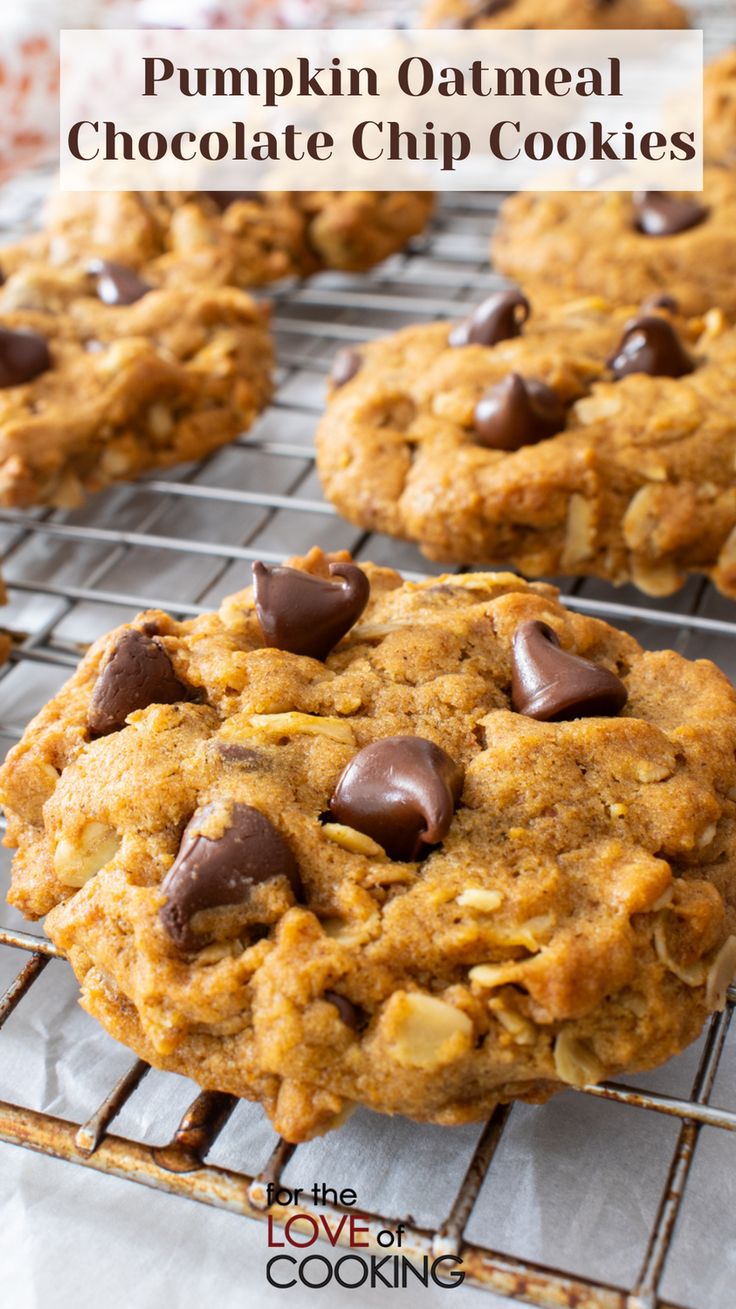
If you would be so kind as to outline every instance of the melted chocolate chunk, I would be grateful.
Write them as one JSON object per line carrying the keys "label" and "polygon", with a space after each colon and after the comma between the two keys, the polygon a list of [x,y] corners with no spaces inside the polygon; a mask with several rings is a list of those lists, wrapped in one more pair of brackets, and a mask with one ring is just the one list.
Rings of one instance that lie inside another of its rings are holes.
{"label": "melted chocolate chunk", "polygon": [[194,699],[194,691],[177,678],[167,653],[161,644],[138,630],[130,630],[122,636],[99,676],[91,700],[88,715],[89,732],[96,737],[106,735],[123,727],[129,714],[153,704],[171,704]]}
{"label": "melted chocolate chunk", "polygon": [[530,316],[530,303],[518,289],[493,294],[479,305],[470,316],[453,329],[449,337],[449,346],[462,347],[472,344],[478,344],[490,347],[502,341],[521,336],[523,325]]}
{"label": "melted chocolate chunk", "polygon": [[201,910],[247,903],[254,885],[284,877],[288,880],[296,901],[302,900],[303,892],[298,866],[287,841],[263,813],[243,803],[232,803],[225,830],[218,838],[210,838],[201,834],[201,827],[218,812],[218,803],[207,805],[193,816],[184,832],[177,857],[162,884],[161,890],[168,898],[160,913],[163,926],[178,948],[189,951],[198,948],[199,940],[191,925],[191,918]]}
{"label": "melted chocolate chunk", "polygon": [[52,367],[52,359],[46,339],[33,331],[14,331],[0,327],[0,389],[28,383]]}
{"label": "melted chocolate chunk", "polygon": [[681,377],[694,371],[696,364],[686,351],[674,326],[663,316],[645,314],[629,321],[626,325],[622,339],[614,354],[607,362],[616,380],[633,373],[643,373],[653,376]]}
{"label": "melted chocolate chunk", "polygon": [[360,751],[347,766],[339,779],[329,805],[330,812],[335,820],[371,837],[394,859],[412,861],[418,859],[426,848],[441,841],[449,830],[463,787],[463,770],[445,751],[430,741],[414,736],[396,736],[374,742]]}
{"label": "melted chocolate chunk", "polygon": [[629,695],[624,684],[616,675],[588,660],[563,650],[553,629],[541,621],[528,621],[521,624],[514,636],[512,658],[512,706],[517,712],[541,721],[562,721],[588,716],[614,716],[625,706]]}
{"label": "melted chocolate chunk", "polygon": [[362,357],[358,350],[351,348],[346,348],[339,351],[334,360],[329,379],[336,388],[340,388],[345,385],[355,377],[362,367]]}
{"label": "melted chocolate chunk", "polygon": [[270,567],[258,562],[253,565],[255,607],[265,642],[270,647],[323,660],[351,627],[356,623],[368,602],[370,587],[366,574],[358,566],[347,563],[330,564],[330,574],[343,580],[337,583],[285,566]]}
{"label": "melted chocolate chunk", "polygon": [[662,237],[674,235],[700,225],[709,215],[709,208],[704,206],[694,199],[675,196],[666,192],[651,191],[637,194],[634,198],[635,224],[640,232],[651,237]]}
{"label": "melted chocolate chunk", "polygon": [[564,428],[566,420],[565,408],[554,390],[542,382],[511,373],[507,378],[487,392],[477,404],[474,413],[474,424],[477,443],[492,449],[513,451],[553,436]]}
{"label": "melted chocolate chunk", "polygon": [[343,1023],[350,1028],[357,1031],[366,1025],[367,1016],[361,1008],[345,997],[330,989],[323,991],[324,999],[335,1006]]}
{"label": "melted chocolate chunk", "polygon": [[110,306],[126,306],[137,302],[153,289],[152,285],[142,280],[133,269],[113,261],[95,260],[88,265],[88,272],[97,278],[96,287],[99,300]]}

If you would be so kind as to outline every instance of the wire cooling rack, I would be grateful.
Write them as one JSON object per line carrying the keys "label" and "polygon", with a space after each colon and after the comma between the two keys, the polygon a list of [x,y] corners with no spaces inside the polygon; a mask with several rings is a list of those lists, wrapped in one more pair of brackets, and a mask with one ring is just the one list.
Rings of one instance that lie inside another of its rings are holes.
{"label": "wire cooling rack", "polygon": [[[10,661],[0,672],[0,740],[7,749],[30,716],[68,675],[85,643],[144,606],[160,606],[182,617],[202,612],[248,581],[250,560],[276,561],[314,545],[351,548],[357,558],[393,563],[416,576],[433,570],[412,547],[354,529],[339,518],[321,496],[313,465],[312,434],[323,396],[324,374],[337,348],[410,322],[460,314],[501,282],[487,268],[487,243],[497,197],[478,195],[448,198],[428,236],[366,278],[328,275],[276,292],[275,325],[280,366],[277,401],[252,432],[203,463],[107,491],[76,512],[0,512],[3,569],[11,591],[6,621],[17,638]],[[575,1305],[593,1309],[637,1309],[666,1303],[657,1297],[699,1135],[704,1127],[736,1131],[736,1111],[709,1102],[736,999],[732,993],[725,1012],[712,1019],[687,1094],[674,1095],[621,1084],[592,1087],[584,1094],[672,1118],[679,1124],[639,1273],[633,1285],[608,1284],[483,1247],[465,1237],[473,1208],[515,1110],[497,1109],[480,1136],[461,1184],[435,1231],[408,1223],[406,1250],[460,1253],[468,1280],[539,1306]],[[0,1101],[0,1139],[250,1216],[264,1217],[265,1182],[278,1180],[293,1151],[280,1141],[265,1169],[243,1173],[203,1162],[237,1102],[228,1095],[202,1093],[188,1109],[168,1144],[155,1147],[118,1136],[110,1129],[128,1098],[136,1094],[148,1069],[137,1060],[82,1123]],[[648,604],[632,591],[614,592],[602,583],[563,583],[567,604],[625,625],[647,644],[675,645],[689,655],[711,653],[736,673],[736,624],[732,606],[695,580],[676,599]],[[33,933],[0,928],[0,946],[29,956],[0,1002],[0,1026],[25,999],[46,967],[61,968],[54,947]],[[26,178],[6,200],[17,216],[22,200],[32,210],[42,179]],[[270,1209],[278,1223],[298,1211],[291,1206]],[[374,1231],[389,1224],[388,1216],[374,1215]]]}
{"label": "wire cooling rack", "polygon": [[[0,748],[9,749],[30,717],[69,675],[86,643],[144,607],[159,606],[183,618],[210,609],[226,594],[247,584],[250,560],[276,561],[314,545],[350,549],[357,558],[392,564],[414,576],[434,571],[411,546],[361,532],[340,519],[322,497],[313,464],[313,432],[324,394],[324,376],[337,348],[413,322],[460,315],[501,283],[488,269],[486,250],[498,197],[475,195],[447,198],[429,234],[365,278],[329,274],[278,290],[274,297],[280,381],[274,405],[249,434],[206,461],[103,492],[77,512],[0,512],[0,548],[11,601],[2,616],[15,641],[10,661],[0,671]],[[604,1101],[626,1107],[617,1122],[621,1151],[646,1116],[650,1136],[655,1115],[673,1124],[662,1140],[656,1182],[632,1273],[581,1271],[579,1262],[541,1260],[516,1249],[508,1235],[496,1249],[479,1238],[478,1205],[494,1177],[519,1114],[545,1115],[548,1109],[499,1107],[481,1130],[436,1223],[412,1221],[420,1199],[409,1193],[402,1213],[370,1214],[371,1234],[405,1220],[405,1252],[419,1263],[425,1255],[459,1254],[467,1282],[532,1305],[584,1309],[711,1309],[707,1270],[731,1237],[726,1213],[714,1208],[711,1250],[701,1263],[687,1244],[689,1205],[703,1195],[701,1159],[729,1160],[727,1144],[736,1128],[736,1103],[724,1076],[734,1052],[728,1037],[736,996],[732,987],[724,1013],[713,1017],[695,1053],[672,1062],[664,1076],[568,1092],[587,1106],[585,1133],[610,1132]],[[0,1099],[0,1140],[256,1219],[266,1217],[266,1186],[295,1165],[295,1149],[279,1140],[265,1165],[233,1168],[207,1159],[239,1102],[229,1095],[201,1092],[186,1110],[169,1140],[153,1145],[113,1131],[128,1102],[146,1093],[147,1066],[136,1059],[120,1077],[119,1060],[110,1062],[109,1089],[80,1122]],[[651,603],[629,588],[616,592],[602,582],[561,583],[568,605],[624,625],[647,646],[673,646],[690,657],[711,657],[736,678],[736,610],[704,583],[691,580],[678,597]],[[24,961],[0,1000],[0,1029],[19,1006],[29,1007],[44,970],[66,968],[52,945],[37,934],[0,925],[0,963],[11,953]],[[41,171],[21,178],[0,192],[0,232],[9,240],[34,222],[48,178]],[[342,1212],[339,1207],[301,1205],[271,1206],[272,1220],[283,1225],[293,1214]],[[613,1182],[604,1174],[597,1179],[603,1195]]]}

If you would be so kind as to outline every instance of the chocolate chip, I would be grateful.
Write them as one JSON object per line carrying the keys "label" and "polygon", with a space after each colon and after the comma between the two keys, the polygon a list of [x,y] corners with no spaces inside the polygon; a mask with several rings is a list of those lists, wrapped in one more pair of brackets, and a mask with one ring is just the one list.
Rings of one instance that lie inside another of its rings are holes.
{"label": "chocolate chip", "polygon": [[217,206],[222,211],[226,210],[230,205],[238,201],[263,202],[263,193],[258,191],[239,191],[206,191],[202,193],[209,197]]}
{"label": "chocolate chip", "polygon": [[202,827],[216,817],[221,807],[218,803],[209,803],[195,814],[184,831],[178,854],[160,889],[169,898],[159,913],[165,929],[180,950],[197,949],[198,939],[191,927],[192,916],[204,909],[247,904],[253,886],[283,877],[287,879],[297,902],[304,897],[298,866],[287,841],[264,814],[248,805],[236,802],[231,805],[221,836],[211,838],[202,834]]}
{"label": "chocolate chip", "polygon": [[552,436],[565,428],[566,410],[555,391],[542,382],[532,379],[527,380],[512,372],[507,378],[487,392],[476,405],[474,413],[474,426],[478,444],[497,450],[514,451]]}
{"label": "chocolate chip", "polygon": [[130,630],[122,636],[99,676],[91,700],[88,715],[88,725],[92,736],[100,737],[123,727],[127,716],[152,704],[170,704],[193,699],[194,691],[177,678],[165,649],[155,640],[137,630]]}
{"label": "chocolate chip", "polygon": [[360,751],[347,766],[339,779],[329,805],[330,812],[335,820],[371,837],[394,859],[412,861],[418,859],[426,848],[441,841],[448,832],[463,787],[463,770],[443,749],[430,741],[414,736],[395,736],[376,741]]}
{"label": "chocolate chip", "polygon": [[674,235],[700,225],[709,215],[709,208],[690,198],[678,197],[667,192],[649,191],[634,195],[635,225],[640,232],[650,237],[661,237]]}
{"label": "chocolate chip", "polygon": [[88,272],[97,278],[96,287],[99,300],[110,306],[126,306],[137,302],[154,288],[139,277],[135,271],[124,265],[112,261],[95,259],[88,266]]}
{"label": "chocolate chip", "polygon": [[357,375],[362,366],[362,356],[355,348],[346,348],[339,351],[334,360],[330,375],[331,382],[337,388],[344,386]]}
{"label": "chocolate chip", "polygon": [[676,330],[668,320],[658,315],[641,315],[626,323],[623,336],[615,352],[606,362],[617,380],[632,373],[643,373],[653,376],[681,377],[694,371],[696,365],[685,349]]}
{"label": "chocolate chip", "polygon": [[518,289],[493,294],[479,305],[469,317],[455,327],[449,337],[449,346],[461,347],[473,344],[492,346],[504,340],[518,337],[530,314],[530,303]]}
{"label": "chocolate chip", "polygon": [[12,331],[8,329],[0,328],[0,388],[6,388],[27,383],[52,367],[52,359],[46,339],[36,333],[29,331]]}
{"label": "chocolate chip", "polygon": [[677,314],[679,311],[679,306],[675,297],[667,293],[660,293],[646,298],[641,305],[642,310],[658,309],[662,309],[672,314]]}
{"label": "chocolate chip", "polygon": [[254,769],[263,768],[267,763],[266,757],[260,751],[234,743],[217,742],[217,753],[224,762],[233,764],[248,769]]}
{"label": "chocolate chip", "polygon": [[363,1010],[347,998],[332,990],[324,990],[324,999],[335,1006],[338,1011],[341,1021],[347,1026],[354,1030],[359,1030],[366,1025],[367,1017]]}
{"label": "chocolate chip", "polygon": [[341,583],[331,582],[300,570],[282,566],[269,567],[259,562],[253,565],[255,608],[266,645],[270,647],[323,660],[363,613],[370,594],[370,586],[366,575],[358,566],[347,563],[332,563],[329,569],[331,575],[343,579]]}
{"label": "chocolate chip", "polygon": [[588,716],[613,716],[623,708],[628,698],[626,687],[616,675],[588,660],[563,650],[556,633],[549,625],[539,621],[526,621],[520,625],[514,636],[512,659],[512,706],[517,712],[542,721],[562,721]]}

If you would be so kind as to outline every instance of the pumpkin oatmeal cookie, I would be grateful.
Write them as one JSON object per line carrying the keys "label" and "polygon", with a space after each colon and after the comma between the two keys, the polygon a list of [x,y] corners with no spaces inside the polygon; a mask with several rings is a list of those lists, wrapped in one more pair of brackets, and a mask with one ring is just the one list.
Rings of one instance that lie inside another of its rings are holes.
{"label": "pumpkin oatmeal cookie", "polygon": [[736,318],[736,244],[732,238],[736,223],[736,169],[706,167],[703,193],[521,192],[504,201],[491,249],[495,267],[536,294],[539,289],[560,296],[599,294],[618,304],[630,304],[664,293],[675,297],[684,314],[701,314],[715,306]]}
{"label": "pumpkin oatmeal cookie", "polygon": [[[365,271],[401,249],[426,227],[435,204],[431,193],[395,192],[217,192],[188,193],[152,192],[65,193],[53,199],[47,214],[47,233],[39,238],[51,262],[81,261],[93,256],[111,259],[145,272],[153,282],[178,284],[179,280],[216,282],[249,288],[287,277],[305,277],[324,269]],[[25,258],[22,247],[7,254],[12,266]]]}
{"label": "pumpkin oatmeal cookie", "polygon": [[547,0],[432,0],[425,11],[424,22],[425,27],[516,29],[673,29],[687,28],[689,24],[685,10],[674,0],[557,0],[552,4]]}
{"label": "pumpkin oatmeal cookie", "polygon": [[0,286],[0,505],[11,506],[47,504],[68,508],[79,505],[87,494],[145,470],[196,459],[229,442],[249,426],[270,399],[273,352],[268,326],[269,310],[238,289],[205,285],[156,288],[128,266],[96,259],[86,264],[60,268],[38,262],[25,263]]}
{"label": "pumpkin oatmeal cookie", "polygon": [[638,307],[618,308],[595,296],[563,303],[528,299],[517,290],[495,294],[463,323],[421,325],[338,355],[332,377],[332,392],[318,432],[318,464],[326,493],[347,518],[363,527],[415,541],[431,559],[469,563],[511,563],[530,576],[589,574],[620,583],[632,580],[647,594],[664,595],[676,591],[690,572],[707,574],[725,594],[736,596],[736,426],[732,407],[736,380],[736,334],[718,310],[690,320],[679,315],[675,301],[665,296]]}
{"label": "pumpkin oatmeal cookie", "polygon": [[11,902],[32,918],[46,914],[46,931],[73,964],[87,1009],[143,1058],[213,1088],[263,1102],[278,1132],[298,1142],[336,1125],[355,1104],[447,1125],[477,1119],[503,1100],[543,1101],[557,1089],[659,1064],[696,1037],[709,1012],[722,1005],[736,964],[736,694],[712,663],[645,651],[627,634],[563,608],[554,589],[506,574],[445,576],[409,584],[393,571],[315,552],[287,568],[254,566],[254,587],[226,600],[219,611],[182,623],[153,610],[96,642],[71,680],[30,725],[0,774],[14,865]]}

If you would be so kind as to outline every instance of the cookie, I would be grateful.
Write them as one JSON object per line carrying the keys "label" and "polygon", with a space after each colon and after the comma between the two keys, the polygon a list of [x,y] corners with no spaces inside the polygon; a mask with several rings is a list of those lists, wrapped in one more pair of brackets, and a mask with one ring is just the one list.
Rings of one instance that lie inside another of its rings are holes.
{"label": "cookie", "polygon": [[235,288],[180,285],[157,290],[132,268],[101,260],[63,269],[40,263],[26,264],[0,287],[0,504],[8,506],[47,504],[68,508],[80,504],[86,494],[149,469],[199,458],[231,440],[250,425],[271,396],[272,345],[268,329],[268,309]]}
{"label": "cookie", "polygon": [[247,288],[291,276],[305,277],[326,268],[364,272],[400,249],[427,226],[435,201],[430,193],[392,192],[315,192],[209,193],[113,192],[61,194],[49,207],[47,222],[52,239],[45,244],[52,261],[84,260],[95,254],[139,269],[144,265],[155,283],[212,280]]}
{"label": "cookie", "polygon": [[706,160],[727,165],[733,168],[736,164],[736,48],[732,48],[706,67],[704,81],[704,143]]}
{"label": "cookie", "polygon": [[683,8],[672,0],[556,0],[552,6],[548,0],[431,0],[424,17],[424,27],[520,29],[661,29],[685,28],[689,26],[688,18]]}
{"label": "cookie", "polygon": [[415,541],[431,559],[469,563],[511,563],[529,576],[594,575],[619,583],[631,580],[650,595],[675,592],[690,572],[706,573],[725,593],[736,597],[736,491],[733,478],[736,438],[732,411],[736,378],[736,333],[717,309],[704,318],[684,319],[665,305],[617,308],[599,297],[559,303],[530,300],[517,291],[495,294],[463,324],[436,323],[412,327],[337,357],[330,400],[317,435],[318,465],[325,492],[346,518],[368,529]]}
{"label": "cookie", "polygon": [[541,287],[562,295],[599,294],[618,304],[632,304],[662,293],[675,296],[684,314],[701,314],[716,305],[732,317],[736,316],[736,248],[732,236],[736,220],[736,170],[707,168],[703,193],[518,193],[504,202],[491,251],[497,269],[533,290]]}
{"label": "cookie", "polygon": [[296,1142],[335,1126],[356,1103],[425,1121],[459,1124],[486,1114],[501,1100],[542,1101],[559,1088],[659,1064],[696,1037],[709,1011],[722,1005],[736,962],[736,694],[713,663],[643,650],[629,635],[563,608],[554,588],[505,574],[446,576],[409,584],[393,571],[315,552],[294,567],[255,569],[255,588],[226,599],[219,611],[182,624],[153,611],[100,640],[10,754],[0,778],[14,860],[11,902],[32,918],[47,913],[46,930],[78,974],[84,1007],[144,1059],[212,1088],[262,1102],[279,1133]]}

